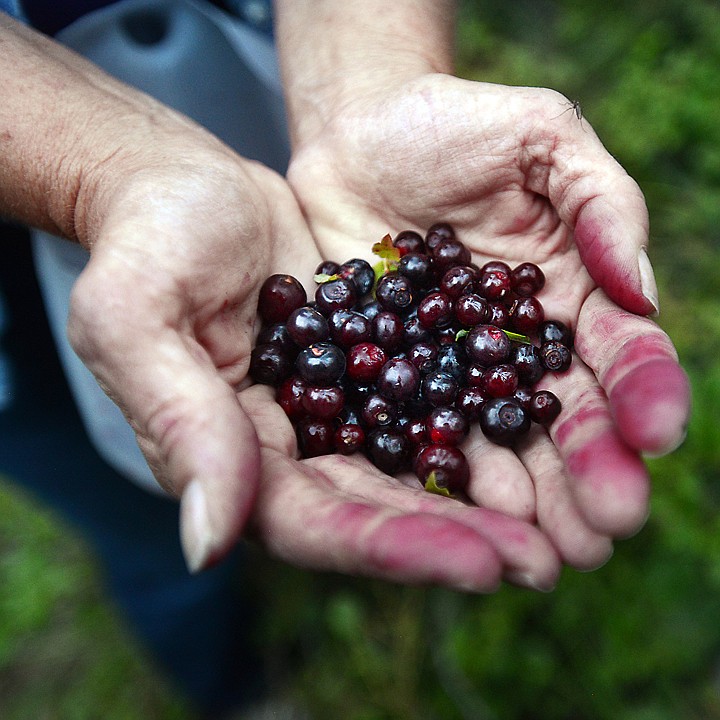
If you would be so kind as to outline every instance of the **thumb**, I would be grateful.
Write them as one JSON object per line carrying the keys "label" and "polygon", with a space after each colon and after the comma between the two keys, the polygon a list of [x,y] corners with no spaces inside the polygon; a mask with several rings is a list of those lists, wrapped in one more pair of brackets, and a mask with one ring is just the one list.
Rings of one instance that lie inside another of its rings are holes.
{"label": "thumb", "polygon": [[115,302],[112,290],[105,284],[105,296],[100,300],[96,292],[87,292],[81,277],[74,289],[68,332],[72,345],[107,393],[121,409],[135,431],[139,445],[159,483],[172,495],[180,499],[180,536],[188,567],[194,573],[220,560],[235,544],[247,521],[256,496],[260,467],[259,447],[253,424],[242,409],[232,388],[221,376],[205,350],[196,341],[161,321],[159,313],[143,312],[113,320],[113,310],[127,305]]}
{"label": "thumb", "polygon": [[562,220],[574,230],[574,237],[580,256],[590,275],[612,300],[628,311],[642,315],[655,315],[659,312],[658,291],[652,267],[647,253],[649,224],[646,204],[639,186],[609,154],[591,131],[583,129],[584,137],[572,146],[558,150],[550,183],[550,197]]}

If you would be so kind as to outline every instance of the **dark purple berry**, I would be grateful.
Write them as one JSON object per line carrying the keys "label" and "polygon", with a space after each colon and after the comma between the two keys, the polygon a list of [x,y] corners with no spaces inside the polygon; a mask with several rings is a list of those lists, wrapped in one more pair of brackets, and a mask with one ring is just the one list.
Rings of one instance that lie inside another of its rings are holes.
{"label": "dark purple berry", "polygon": [[409,253],[425,253],[425,246],[423,238],[418,232],[411,230],[404,230],[397,234],[392,242],[393,246],[397,248],[400,253],[401,257]]}
{"label": "dark purple berry", "polygon": [[515,267],[511,273],[511,283],[513,291],[518,295],[523,296],[532,296],[539,292],[545,285],[545,276],[541,269],[533,263],[525,262]]}
{"label": "dark purple berry", "polygon": [[395,475],[407,465],[408,459],[409,442],[402,431],[393,429],[376,429],[369,434],[366,441],[366,451],[369,459],[381,471],[389,475]]}
{"label": "dark purple berry", "polygon": [[548,320],[541,324],[538,330],[538,336],[541,344],[551,341],[558,342],[569,348],[573,347],[573,340],[572,333],[568,326],[560,321],[556,320]]}
{"label": "dark purple berry", "polygon": [[530,419],[528,414],[517,401],[511,398],[495,398],[487,401],[482,408],[480,416],[480,426],[484,434],[491,440],[497,444],[509,447],[527,433],[530,427]]}
{"label": "dark purple berry", "polygon": [[572,354],[569,348],[563,344],[556,341],[549,341],[542,344],[540,348],[540,353],[542,361],[547,370],[560,373],[568,370],[571,364],[572,358]]}
{"label": "dark purple berry", "polygon": [[544,389],[533,394],[530,400],[528,408],[528,412],[532,420],[545,426],[549,426],[559,415],[562,408],[560,400],[551,392]]}
{"label": "dark purple berry", "polygon": [[291,359],[279,344],[270,342],[255,346],[251,353],[249,369],[249,375],[255,382],[277,387],[287,378],[291,375],[293,367]]}
{"label": "dark purple berry", "polygon": [[486,369],[482,377],[480,388],[487,396],[495,398],[506,397],[512,396],[518,386],[518,375],[515,366],[508,364],[499,364]]}
{"label": "dark purple berry", "polygon": [[455,317],[460,324],[466,327],[472,327],[476,325],[484,323],[488,320],[489,306],[487,301],[479,295],[475,293],[467,293],[459,297],[455,302],[454,307]]}
{"label": "dark purple berry", "polygon": [[433,292],[424,297],[417,306],[417,316],[423,326],[431,330],[446,327],[451,324],[454,318],[453,305],[451,299],[446,294],[439,292]]}
{"label": "dark purple berry", "polygon": [[325,387],[307,386],[304,391],[301,402],[304,409],[308,416],[318,418],[327,419],[331,419],[337,416],[343,408],[345,400],[344,392],[338,385]]}
{"label": "dark purple berry", "polygon": [[422,342],[430,341],[432,337],[431,332],[422,325],[415,312],[405,319],[404,323],[403,344],[406,346],[411,346],[417,343]]}
{"label": "dark purple berry", "polygon": [[280,384],[277,391],[276,400],[282,408],[287,416],[292,420],[296,420],[305,414],[302,400],[305,389],[307,385],[304,380],[297,376],[291,376]]}
{"label": "dark purple berry", "polygon": [[404,335],[405,327],[402,318],[394,312],[383,310],[376,315],[372,321],[372,335],[375,342],[389,352],[392,353],[397,349],[401,347]]}
{"label": "dark purple berry", "polygon": [[339,426],[334,433],[334,445],[336,450],[343,455],[349,455],[358,451],[364,446],[365,440],[365,434],[363,429],[359,424],[353,423],[346,423]]}
{"label": "dark purple berry", "polygon": [[471,267],[458,265],[451,268],[444,273],[440,282],[439,289],[453,300],[455,300],[472,289],[473,282],[476,278],[476,273]]}
{"label": "dark purple berry", "polygon": [[432,249],[428,248],[432,258],[435,270],[438,274],[443,273],[452,267],[460,265],[469,265],[472,259],[469,249],[462,243],[456,240],[443,240]]}
{"label": "dark purple berry", "polygon": [[398,263],[397,271],[401,275],[409,280],[415,289],[421,289],[429,287],[433,284],[435,276],[431,259],[428,255],[422,253],[410,252],[402,257]]}
{"label": "dark purple berry", "polygon": [[443,222],[439,222],[434,224],[427,230],[425,238],[425,245],[427,250],[431,251],[441,242],[445,240],[452,240],[457,237],[453,228],[449,223]]}
{"label": "dark purple berry", "polygon": [[367,398],[361,410],[361,418],[366,427],[373,428],[380,426],[388,426],[395,422],[399,414],[397,403],[385,397],[378,393],[371,393]]}
{"label": "dark purple berry", "polygon": [[510,275],[499,270],[488,271],[486,270],[475,284],[475,289],[478,294],[490,301],[496,301],[501,300],[506,297],[511,290],[511,284]]}
{"label": "dark purple berry", "polygon": [[396,313],[403,313],[409,308],[413,301],[412,286],[408,278],[398,273],[391,273],[384,274],[379,280],[375,289],[375,295],[377,300],[385,310]]}
{"label": "dark purple berry", "polygon": [[292,311],[307,303],[307,294],[301,283],[294,276],[287,274],[274,274],[267,278],[261,286],[258,301],[258,311],[263,321],[267,324],[285,321]]}
{"label": "dark purple berry", "polygon": [[430,442],[434,444],[449,445],[455,446],[460,444],[468,434],[469,426],[466,416],[457,409],[453,407],[437,407],[431,411],[426,420],[426,427]]}
{"label": "dark purple berry", "polygon": [[335,450],[334,437],[334,427],[330,421],[314,418],[303,418],[298,421],[296,428],[296,433],[302,457],[307,458],[331,454]]}
{"label": "dark purple berry", "polygon": [[259,332],[256,342],[256,345],[270,342],[278,344],[290,357],[294,358],[298,351],[298,347],[294,342],[289,333],[285,323],[276,323],[269,325],[264,325]]}
{"label": "dark purple berry", "polygon": [[343,351],[332,343],[316,343],[301,351],[296,360],[296,367],[299,375],[310,385],[327,386],[335,384],[339,381],[345,371],[346,360]]}
{"label": "dark purple berry", "polygon": [[333,276],[337,274],[340,268],[339,263],[331,260],[325,260],[320,263],[315,270],[315,275]]}
{"label": "dark purple berry", "polygon": [[357,296],[359,298],[363,297],[370,292],[375,282],[375,273],[370,263],[363,259],[359,258],[353,258],[340,265],[337,272],[340,276],[346,279],[352,280],[356,288]]}
{"label": "dark purple berry", "polygon": [[451,494],[465,489],[469,481],[470,475],[470,469],[466,457],[458,447],[431,444],[423,448],[417,453],[413,465],[413,469],[421,484],[428,490],[442,494]]}
{"label": "dark purple berry", "polygon": [[421,374],[425,374],[433,370],[437,369],[437,360],[439,349],[437,345],[431,341],[422,341],[413,345],[408,352],[408,359],[417,367]]}
{"label": "dark purple berry", "polygon": [[322,313],[315,309],[306,306],[302,306],[291,313],[286,322],[287,333],[299,347],[306,347],[314,343],[325,341],[330,337],[330,330],[327,319]]}
{"label": "dark purple berry", "polygon": [[340,278],[329,280],[320,284],[317,288],[315,294],[315,300],[318,308],[325,316],[329,316],[333,311],[341,309],[349,309],[353,307],[357,300],[357,289],[352,279]]}
{"label": "dark purple berry", "polygon": [[346,349],[356,344],[370,340],[372,333],[372,326],[370,321],[365,316],[358,312],[353,310],[337,310],[330,315],[329,320],[330,336],[333,341],[342,348]]}
{"label": "dark purple berry", "polygon": [[518,298],[513,304],[510,313],[510,325],[514,331],[526,335],[530,335],[536,332],[539,326],[544,320],[544,309],[540,301],[534,296]]}
{"label": "dark purple berry", "polygon": [[505,362],[509,359],[512,347],[511,341],[503,330],[495,326],[482,324],[472,328],[466,337],[465,348],[471,359],[478,363],[487,367]]}
{"label": "dark purple berry", "polygon": [[510,361],[516,368],[520,383],[530,386],[534,385],[539,382],[545,372],[545,368],[543,364],[539,350],[536,346],[528,343],[521,343],[514,347],[511,354]]}
{"label": "dark purple berry", "polygon": [[416,392],[420,383],[420,373],[416,366],[408,359],[402,358],[391,358],[382,368],[376,380],[378,391],[386,398],[397,401],[403,401],[411,398]]}
{"label": "dark purple berry", "polygon": [[455,402],[455,407],[467,417],[468,422],[474,422],[479,418],[481,410],[487,398],[479,387],[462,387],[458,393]]}
{"label": "dark purple berry", "polygon": [[459,389],[459,385],[456,379],[452,375],[438,371],[433,371],[425,376],[421,382],[422,394],[424,399],[433,406],[451,406],[454,402]]}
{"label": "dark purple berry", "polygon": [[387,359],[386,353],[379,345],[369,342],[363,342],[357,344],[349,349],[346,360],[346,371],[349,378],[357,383],[374,383],[378,376]]}

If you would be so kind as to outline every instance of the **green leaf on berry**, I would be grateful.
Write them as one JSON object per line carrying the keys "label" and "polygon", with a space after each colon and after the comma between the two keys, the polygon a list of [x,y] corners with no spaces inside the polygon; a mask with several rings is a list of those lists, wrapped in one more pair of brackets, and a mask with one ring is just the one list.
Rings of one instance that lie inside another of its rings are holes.
{"label": "green leaf on berry", "polygon": [[438,485],[436,479],[436,475],[435,471],[431,471],[425,483],[425,490],[429,492],[447,497],[453,497],[452,493],[448,489],[447,487],[443,487]]}
{"label": "green leaf on berry", "polygon": [[341,276],[337,274],[327,275],[329,274],[320,273],[313,276],[314,282],[317,284],[323,284],[327,282],[339,279]]}
{"label": "green leaf on berry", "polygon": [[469,330],[465,329],[461,329],[456,333],[455,340],[458,341],[464,338],[469,334]]}
{"label": "green leaf on berry", "polygon": [[531,338],[525,335],[506,330],[503,329],[503,331],[510,340],[526,344],[532,344]]}
{"label": "green leaf on berry", "polygon": [[390,234],[386,234],[381,241],[373,244],[372,249],[373,254],[377,255],[385,261],[396,262],[400,259],[400,253],[398,249],[393,246]]}

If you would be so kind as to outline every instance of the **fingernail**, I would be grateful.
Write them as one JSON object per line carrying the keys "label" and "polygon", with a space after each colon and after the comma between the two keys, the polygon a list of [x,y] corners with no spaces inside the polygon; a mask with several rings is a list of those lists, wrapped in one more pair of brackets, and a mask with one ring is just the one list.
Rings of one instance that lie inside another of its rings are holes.
{"label": "fingernail", "polygon": [[506,581],[517,586],[541,592],[548,593],[553,591],[557,583],[553,580],[549,582],[539,580],[536,576],[529,572],[521,571],[511,571],[506,574]]}
{"label": "fingernail", "polygon": [[654,273],[649,257],[645,248],[641,248],[638,257],[638,261],[641,283],[642,292],[645,298],[653,305],[654,311],[653,315],[659,315],[659,301],[658,290]]}
{"label": "fingernail", "polygon": [[191,573],[197,573],[207,566],[215,550],[216,544],[216,539],[210,523],[205,492],[200,482],[195,480],[189,483],[184,492],[181,499],[180,520],[181,543],[187,566]]}

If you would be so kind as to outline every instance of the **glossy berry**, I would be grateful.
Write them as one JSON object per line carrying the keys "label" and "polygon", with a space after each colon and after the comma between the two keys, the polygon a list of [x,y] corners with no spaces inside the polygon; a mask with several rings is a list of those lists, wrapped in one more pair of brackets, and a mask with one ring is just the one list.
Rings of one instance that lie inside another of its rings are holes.
{"label": "glossy berry", "polygon": [[303,406],[302,400],[305,389],[307,385],[304,380],[297,376],[291,376],[282,382],[278,388],[276,396],[276,400],[282,408],[287,416],[292,420],[297,420],[305,414],[305,410]]}
{"label": "glossy berry", "polygon": [[527,335],[531,335],[535,333],[540,325],[544,320],[544,308],[538,299],[534,296],[520,298],[513,303],[510,313],[510,326],[516,332]]}
{"label": "glossy berry", "polygon": [[311,417],[327,419],[331,419],[337,416],[342,410],[345,402],[345,398],[343,390],[338,385],[328,386],[329,387],[306,386],[301,399],[302,406],[307,415]]}
{"label": "glossy berry", "polygon": [[431,341],[422,341],[413,345],[408,352],[408,359],[417,367],[421,374],[425,374],[437,368],[437,361],[439,350],[438,345]]}
{"label": "glossy berry", "polygon": [[404,230],[397,234],[391,243],[399,250],[401,257],[409,253],[425,253],[425,244],[423,238],[418,232],[411,230]]}
{"label": "glossy berry", "polygon": [[431,341],[432,335],[430,331],[422,325],[415,312],[405,319],[404,324],[403,340],[402,341],[404,346],[411,346],[417,343]]}
{"label": "glossy berry", "polygon": [[420,384],[420,372],[410,359],[402,358],[392,358],[382,367],[376,381],[378,391],[386,398],[397,401],[407,400],[414,396]]}
{"label": "glossy berry", "polygon": [[354,282],[350,279],[340,277],[340,278],[329,280],[320,284],[317,288],[315,294],[315,300],[317,307],[325,316],[329,316],[333,311],[341,309],[349,309],[353,307],[357,300],[357,290]]}
{"label": "glossy berry", "polygon": [[414,288],[421,289],[430,287],[433,283],[435,279],[431,258],[427,254],[414,252],[410,252],[407,254],[403,255],[398,263],[398,273],[409,280]]}
{"label": "glossy berry", "polygon": [[413,465],[415,473],[423,487],[434,492],[446,492],[450,494],[463,491],[467,486],[470,476],[470,469],[466,457],[460,449],[452,446],[431,444],[423,448],[417,453]]}
{"label": "glossy berry", "polygon": [[287,333],[298,347],[306,347],[314,343],[325,341],[330,337],[330,330],[327,319],[322,313],[315,309],[307,306],[303,306],[293,311],[288,318],[286,322]]}
{"label": "glossy berry", "polygon": [[261,286],[258,302],[258,311],[264,323],[273,323],[285,321],[292,311],[307,303],[307,294],[301,283],[294,276],[287,274],[274,274],[267,278]]}
{"label": "glossy berry", "polygon": [[453,407],[437,407],[431,411],[426,420],[426,426],[427,434],[431,443],[435,444],[452,445],[458,445],[464,440],[468,433],[469,429],[469,424],[467,418],[457,409]]}
{"label": "glossy berry", "polygon": [[333,342],[342,348],[346,349],[361,342],[366,342],[371,339],[372,331],[372,326],[370,320],[360,313],[353,310],[347,310],[341,309],[332,313],[328,319],[329,323],[330,336]]}
{"label": "glossy berry", "polygon": [[292,360],[279,344],[270,342],[258,345],[252,349],[248,374],[255,382],[277,387],[293,372]]}
{"label": "glossy berry", "polygon": [[508,328],[510,321],[510,310],[501,302],[489,302],[486,323],[501,328]]}
{"label": "glossy berry", "polygon": [[387,356],[383,348],[374,343],[368,342],[363,342],[355,345],[350,348],[347,354],[346,363],[346,368],[347,376],[352,380],[358,383],[374,383],[387,360]]}
{"label": "glossy berry", "polygon": [[330,421],[314,418],[303,418],[298,421],[296,428],[296,432],[298,443],[302,456],[307,458],[331,454],[335,451],[334,434],[334,427]]}
{"label": "glossy berry", "polygon": [[335,431],[333,439],[335,448],[338,452],[344,455],[349,455],[359,451],[363,446],[365,442],[365,433],[361,425],[354,423],[343,423]]}
{"label": "glossy berry", "polygon": [[412,418],[404,425],[403,430],[411,445],[416,448],[429,443],[426,424],[424,419],[420,418]]}
{"label": "glossy berry", "polygon": [[569,348],[573,347],[573,340],[572,333],[568,326],[560,321],[556,320],[549,320],[542,323],[538,330],[538,337],[541,344],[551,341],[558,342]]}
{"label": "glossy berry", "polygon": [[481,410],[487,399],[482,390],[477,387],[462,387],[456,395],[455,407],[467,418],[468,422],[473,422],[479,419]]}
{"label": "glossy berry", "polygon": [[545,426],[550,425],[557,418],[560,413],[562,408],[560,400],[552,392],[545,390],[535,392],[531,397],[528,406],[528,412],[532,420]]}
{"label": "glossy berry", "polygon": [[535,345],[527,343],[522,343],[514,347],[511,353],[510,362],[515,366],[520,383],[531,386],[538,383],[545,373],[545,368],[543,364],[539,350]]}
{"label": "glossy berry", "polygon": [[299,353],[295,363],[298,374],[310,385],[326,386],[336,384],[340,379],[345,371],[346,360],[343,351],[332,343],[316,343],[303,350]]}
{"label": "glossy berry", "polygon": [[399,414],[397,403],[387,398],[376,392],[369,394],[361,410],[361,418],[366,427],[373,428],[380,426],[388,426],[395,422]]}
{"label": "glossy berry", "polygon": [[442,273],[452,267],[460,265],[469,265],[472,259],[471,254],[467,247],[458,240],[444,240],[439,243],[429,251],[433,260],[433,265],[437,273]]}
{"label": "glossy berry", "polygon": [[359,298],[368,294],[371,290],[375,281],[375,273],[370,263],[363,259],[359,258],[354,258],[341,264],[338,269],[337,274],[346,279],[352,280],[356,288],[357,296]]}
{"label": "glossy berry", "polygon": [[402,313],[409,308],[413,301],[413,290],[410,280],[406,277],[398,273],[387,273],[379,279],[375,291],[376,298],[382,307],[386,310],[396,313]]}
{"label": "glossy berry", "polygon": [[269,342],[278,344],[293,360],[299,349],[288,332],[287,327],[285,323],[274,323],[274,324],[262,326],[256,341],[256,345],[260,345]]}
{"label": "glossy berry", "polygon": [[511,290],[511,284],[510,275],[498,270],[492,271],[485,271],[475,285],[476,292],[488,300],[493,301],[501,300],[506,297]]}
{"label": "glossy berry", "polygon": [[454,229],[449,223],[443,222],[439,222],[430,226],[426,232],[425,241],[425,246],[430,253],[437,245],[443,241],[456,239],[456,235]]}
{"label": "glossy berry", "polygon": [[509,359],[512,348],[512,344],[505,332],[496,326],[488,325],[478,325],[471,329],[466,338],[466,350],[471,359],[478,363],[487,367],[505,362]]}
{"label": "glossy berry", "polygon": [[431,406],[451,406],[454,402],[459,389],[459,385],[456,379],[452,375],[438,371],[433,371],[424,377],[421,384],[423,397]]}
{"label": "glossy berry", "polygon": [[389,352],[392,353],[402,345],[405,329],[404,323],[401,317],[396,313],[389,311],[383,310],[376,315],[372,321],[372,336],[375,342]]}
{"label": "glossy berry", "polygon": [[530,262],[525,262],[515,267],[511,272],[511,285],[513,290],[517,295],[524,296],[531,296],[536,294],[545,286],[545,276],[541,269],[535,264]]}
{"label": "glossy berry", "polygon": [[427,328],[432,330],[449,326],[454,319],[453,305],[451,299],[444,293],[438,292],[434,292],[425,296],[420,302],[417,309],[417,316],[422,325]]}
{"label": "glossy berry", "polygon": [[436,362],[437,368],[439,371],[447,373],[451,375],[461,384],[466,375],[469,362],[467,354],[463,346],[453,340],[448,340],[439,346]]}
{"label": "glossy berry", "polygon": [[315,270],[315,275],[320,275],[331,276],[337,274],[339,270],[340,266],[337,262],[330,260],[325,260],[318,265]]}
{"label": "glossy berry", "polygon": [[375,466],[383,472],[389,475],[395,475],[407,465],[408,459],[409,441],[401,430],[383,428],[372,431],[367,437],[366,446],[368,457]]}
{"label": "glossy berry", "polygon": [[480,426],[484,434],[491,440],[497,444],[505,446],[511,446],[528,432],[530,425],[530,417],[517,401],[511,398],[495,398],[485,402],[480,415]]}
{"label": "glossy berry", "polygon": [[477,293],[467,293],[459,297],[455,302],[454,307],[455,317],[460,324],[466,327],[472,327],[479,324],[485,323],[488,319],[489,307],[488,302]]}
{"label": "glossy berry", "polygon": [[439,290],[447,295],[453,300],[470,291],[477,274],[471,267],[459,265],[451,268],[444,273],[440,281]]}
{"label": "glossy berry", "polygon": [[517,370],[512,364],[505,363],[496,365],[486,369],[483,374],[481,380],[480,387],[486,396],[495,398],[512,396],[519,384]]}
{"label": "glossy berry", "polygon": [[569,348],[563,344],[556,341],[549,341],[542,344],[540,348],[540,353],[543,364],[548,371],[561,373],[568,370],[571,364],[572,358],[572,354]]}

